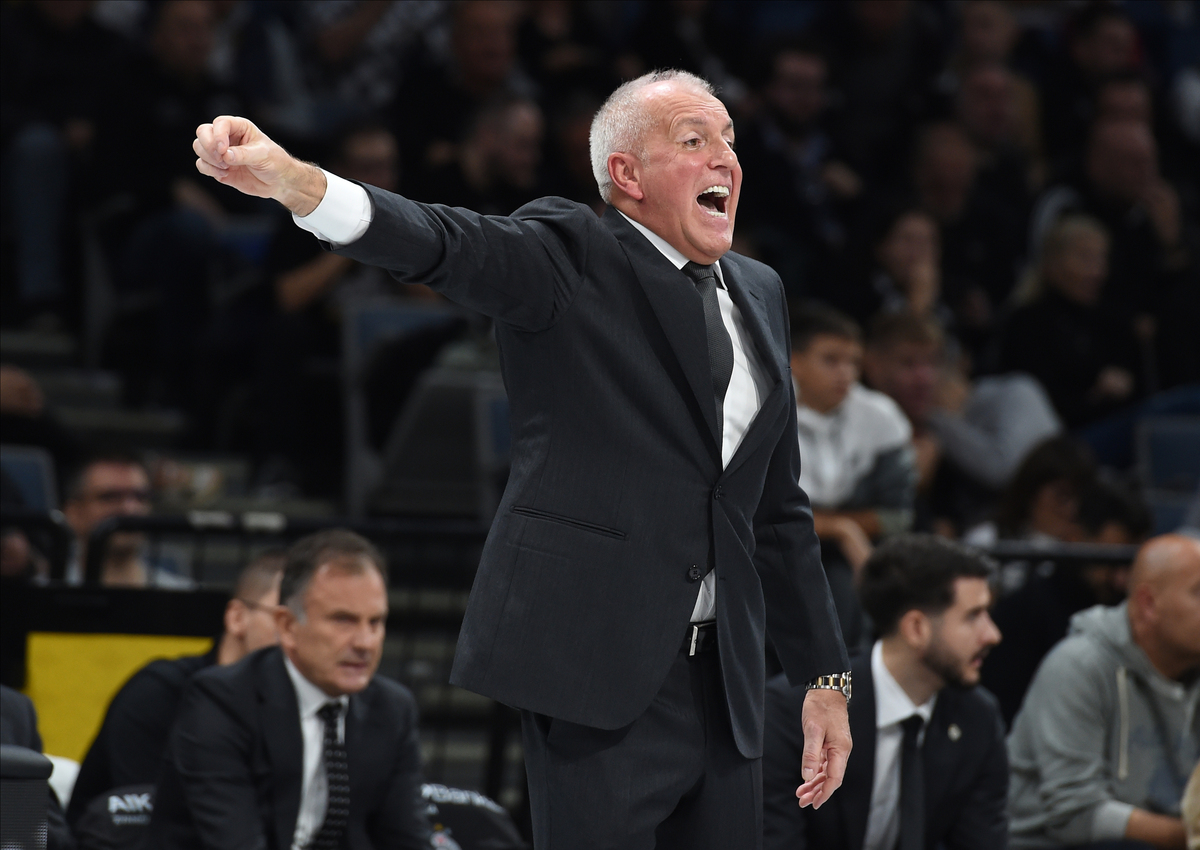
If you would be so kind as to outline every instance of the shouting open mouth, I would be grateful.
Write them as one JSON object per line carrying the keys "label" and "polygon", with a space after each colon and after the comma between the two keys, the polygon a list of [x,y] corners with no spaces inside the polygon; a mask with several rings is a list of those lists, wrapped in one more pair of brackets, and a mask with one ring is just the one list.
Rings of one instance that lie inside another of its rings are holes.
{"label": "shouting open mouth", "polygon": [[730,187],[715,185],[708,188],[697,197],[698,204],[711,216],[719,218],[727,218],[726,206],[730,191]]}

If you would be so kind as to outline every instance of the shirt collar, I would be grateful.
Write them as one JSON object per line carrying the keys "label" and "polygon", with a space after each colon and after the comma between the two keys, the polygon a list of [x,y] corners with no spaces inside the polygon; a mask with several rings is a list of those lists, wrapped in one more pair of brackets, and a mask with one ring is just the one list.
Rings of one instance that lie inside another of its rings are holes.
{"label": "shirt collar", "polygon": [[318,711],[327,703],[335,700],[341,703],[343,712],[345,711],[349,701],[349,696],[331,697],[304,677],[284,652],[285,667],[295,689],[301,719],[305,720],[316,716]]}
{"label": "shirt collar", "polygon": [[[613,209],[637,229],[641,234],[645,236],[656,249],[678,269],[682,270],[689,260],[677,249],[661,237],[641,224],[614,207]],[[720,287],[725,288],[720,262],[713,264]]]}
{"label": "shirt collar", "polygon": [[914,714],[920,715],[925,724],[929,724],[937,699],[937,692],[920,706],[915,705],[891,674],[883,660],[882,641],[876,641],[872,649],[871,666],[874,685],[876,706],[876,727],[880,730],[899,723]]}

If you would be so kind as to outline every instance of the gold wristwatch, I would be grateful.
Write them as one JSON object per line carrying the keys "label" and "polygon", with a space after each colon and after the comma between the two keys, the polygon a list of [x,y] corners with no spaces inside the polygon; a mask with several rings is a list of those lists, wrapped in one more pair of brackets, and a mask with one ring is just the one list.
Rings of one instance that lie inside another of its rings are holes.
{"label": "gold wristwatch", "polygon": [[805,684],[806,690],[821,689],[837,690],[842,693],[848,704],[851,698],[852,689],[851,672],[847,671],[842,673],[820,676]]}

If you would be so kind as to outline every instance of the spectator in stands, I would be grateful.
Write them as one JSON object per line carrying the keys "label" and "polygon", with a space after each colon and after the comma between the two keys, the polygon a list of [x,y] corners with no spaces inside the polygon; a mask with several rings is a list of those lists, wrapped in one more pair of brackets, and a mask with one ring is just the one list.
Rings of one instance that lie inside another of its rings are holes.
{"label": "spectator in stands", "polygon": [[240,573],[225,611],[222,633],[205,655],[155,660],[136,672],[113,697],[101,726],[82,763],[67,812],[68,821],[74,828],[92,800],[97,796],[124,786],[156,784],[164,762],[171,726],[188,685],[195,673],[214,665],[231,665],[255,650],[278,644],[274,612],[279,603],[279,588],[285,557],[282,550],[266,552],[250,562]]}
{"label": "spectator in stands", "polygon": [[940,457],[940,447],[928,428],[928,422],[934,406],[944,337],[937,323],[909,312],[897,312],[879,317],[871,323],[864,356],[864,374],[871,387],[891,397],[905,414],[912,428],[918,476],[918,490],[926,489],[931,485]]}
{"label": "spectator in stands", "polygon": [[[1000,63],[981,63],[963,72],[956,99],[956,114],[975,145],[979,156],[978,185],[1024,216],[1028,214],[1034,192],[1041,188],[1046,176],[1036,124],[1036,92],[1028,82]],[[984,1],[964,6],[964,20],[971,8],[987,6],[1005,8],[1004,14],[1011,14],[1003,4]]]}
{"label": "spectator in stands", "polygon": [[343,0],[339,2],[305,3],[297,8],[298,53],[302,58],[308,103],[304,121],[296,128],[309,137],[334,139],[356,124],[372,118],[391,105],[401,81],[404,61],[412,46],[443,10],[439,2],[368,2],[364,0]]}
{"label": "spectator in stands", "polygon": [[579,93],[601,98],[619,83],[614,76],[605,42],[606,34],[592,7],[564,0],[539,0],[528,4],[528,12],[521,24],[518,35],[518,48],[522,63],[542,90],[545,105],[563,104]]}
{"label": "spectator in stands", "polygon": [[407,195],[424,190],[422,179],[428,169],[438,167],[455,160],[459,147],[481,108],[493,100],[505,95],[532,98],[537,88],[518,63],[516,34],[519,21],[519,7],[508,0],[465,0],[450,6],[450,57],[448,63],[431,63],[408,77],[398,97],[395,112],[395,132],[402,145],[402,158],[409,166],[403,187]]}
{"label": "spectator in stands", "polygon": [[1049,398],[1035,378],[1023,373],[992,375],[970,380],[969,357],[947,353],[938,385],[935,404],[929,415],[928,424],[944,452],[966,476],[987,490],[998,493],[1005,487],[1028,452],[1043,440],[1061,432],[1062,427]]}
{"label": "spectator in stands", "polygon": [[[41,737],[38,729],[36,712],[29,698],[6,686],[0,685],[0,745],[24,747],[41,753],[43,749]],[[66,824],[59,799],[51,787],[47,807],[47,841],[45,846],[50,850],[73,850],[75,842]],[[6,798],[6,805],[18,805]]]}
{"label": "spectator in stands", "polygon": [[1045,388],[1067,427],[1076,428],[1093,422],[1139,398],[1143,361],[1127,317],[1101,301],[1109,272],[1109,239],[1106,229],[1095,219],[1077,215],[1064,217],[1046,234],[1036,269],[1022,285],[1017,307],[1007,319],[999,340],[999,369],[1026,372],[1036,377]]}
{"label": "spectator in stands", "polygon": [[1073,617],[1070,635],[1053,649],[1039,668],[1009,738],[1011,785],[1009,808],[1014,848],[1087,847],[1133,847],[1184,848],[1186,838],[1179,805],[1200,747],[1194,715],[1200,689],[1200,540],[1176,534],[1153,538],[1139,552],[1130,577],[1128,601],[1117,607],[1093,607]]}
{"label": "spectator in stands", "polygon": [[838,158],[826,127],[827,93],[827,61],[813,44],[791,40],[773,49],[763,62],[764,78],[759,85],[764,108],[743,128],[739,124],[738,155],[745,169],[757,177],[745,184],[738,208],[739,227],[749,230],[764,259],[780,273],[788,294],[820,297],[830,285],[831,264],[846,242],[845,217],[863,189],[861,178]]}
{"label": "spectator in stands", "polygon": [[[1131,318],[1144,315],[1156,317],[1167,333],[1176,332],[1171,313],[1180,289],[1193,289],[1196,271],[1195,225],[1178,192],[1160,171],[1158,144],[1149,125],[1139,121],[1107,119],[1097,121],[1089,131],[1081,173],[1049,188],[1039,200],[1032,223],[1035,248],[1067,212],[1078,212],[1094,217],[1105,227],[1110,237],[1109,276],[1103,295],[1104,303]],[[1174,343],[1169,334],[1164,343]]]}
{"label": "spectator in stands", "polygon": [[904,312],[933,320],[943,329],[952,328],[954,321],[953,314],[943,302],[942,243],[939,225],[931,214],[916,204],[895,203],[882,206],[869,227],[869,250],[849,259],[850,264],[859,264],[863,272],[853,275],[850,284],[830,293],[830,299],[863,324],[879,313],[894,314]]}
{"label": "spectator in stands", "polygon": [[872,550],[872,540],[908,530],[911,525],[916,476],[909,423],[894,401],[882,393],[864,388],[858,382],[862,356],[861,335],[853,320],[828,308],[814,305],[801,308],[792,317],[792,375],[796,386],[799,439],[803,459],[800,483],[812,502],[815,530],[823,545],[823,559],[848,647],[857,645],[862,635],[861,611],[855,590],[858,575]]}
{"label": "spectator in stands", "polygon": [[1017,540],[1033,542],[1079,542],[1083,536],[1078,521],[1079,500],[1083,492],[1091,487],[1096,477],[1096,467],[1086,448],[1074,439],[1062,436],[1046,439],[1031,450],[1023,459],[1001,496],[996,509],[994,520],[983,523],[968,532],[964,540],[971,545],[987,547],[1000,540]]}
{"label": "spectator in stands", "polygon": [[[1017,276],[1019,260],[1023,250],[1025,224],[1021,207],[1011,207],[977,185],[978,153],[963,126],[951,121],[926,125],[917,136],[913,170],[913,183],[919,206],[935,220],[940,236],[939,274],[944,302],[953,310],[958,337],[979,353],[992,328],[994,309],[1007,299]],[[913,308],[919,310],[914,298]]]}
{"label": "spectator in stands", "polygon": [[670,0],[669,2],[646,4],[640,17],[629,36],[630,51],[618,59],[619,70],[625,79],[636,77],[657,68],[674,68],[690,72],[709,80],[720,93],[723,101],[735,110],[743,101],[747,92],[744,83],[737,77],[731,63],[737,61],[740,29],[722,18],[720,5],[707,0],[691,1]]}
{"label": "spectator in stands", "polygon": [[904,172],[912,126],[925,117],[930,107],[933,82],[942,67],[945,52],[938,22],[929,7],[906,0],[857,0],[851,3],[829,5],[824,19],[819,21],[813,34],[828,50],[831,89],[842,105],[831,130],[848,163],[869,187],[887,186]]}
{"label": "spectator in stands", "polygon": [[[114,517],[147,515],[150,511],[152,494],[149,476],[144,464],[132,455],[112,453],[97,455],[88,460],[68,478],[63,512],[75,538],[75,551],[66,576],[68,583],[79,584],[85,579],[84,569],[87,564],[90,534],[103,522]],[[124,531],[112,534],[108,540],[99,581],[106,586],[140,587],[153,586],[171,589],[186,589],[192,587],[190,582],[167,570],[147,563],[143,554],[144,537],[141,533]]]}
{"label": "spectator in stands", "polygon": [[41,2],[5,5],[0,20],[0,97],[5,105],[0,116],[0,141],[3,145],[5,232],[12,235],[15,253],[15,299],[4,301],[5,326],[32,323],[48,329],[76,317],[68,299],[78,295],[71,283],[75,257],[67,234],[75,233],[74,215],[82,187],[88,182],[81,168],[91,160],[98,119],[124,81],[122,75],[130,52],[122,40],[93,21],[91,2]]}
{"label": "spectator in stands", "polygon": [[138,127],[139,168],[126,179],[105,168],[95,169],[105,213],[97,232],[110,259],[120,321],[107,327],[104,363],[123,372],[127,402],[190,407],[193,403],[195,344],[209,311],[212,281],[221,262],[220,237],[232,214],[264,208],[223,187],[200,184],[188,138],[203,114],[224,113],[239,108],[233,92],[215,80],[209,66],[215,27],[214,6],[199,0],[168,0],[149,7],[147,52],[136,61],[127,86],[123,86],[97,130],[97,157],[100,162],[115,162],[128,155],[129,127]]}
{"label": "spectator in stands", "polygon": [[451,162],[430,171],[426,178],[426,188],[414,197],[448,205],[468,208],[484,214],[507,215],[543,193],[540,171],[544,130],[543,112],[533,100],[514,97],[500,97],[482,107],[477,113],[471,127]]}
{"label": "spectator in stands", "polygon": [[1067,45],[1042,85],[1044,138],[1051,158],[1071,157],[1083,144],[1094,110],[1096,89],[1101,81],[1112,74],[1135,69],[1138,56],[1138,35],[1125,10],[1115,4],[1093,3],[1084,7],[1068,26]]}
{"label": "spectator in stands", "polygon": [[381,656],[388,605],[385,561],[372,544],[347,530],[327,530],[299,540],[288,552],[276,616],[281,646],[253,652],[237,664],[198,673],[176,719],[148,835],[148,845],[167,850],[197,847],[327,847],[428,850],[429,826],[423,815],[415,700],[406,688],[374,674]]}
{"label": "spectator in stands", "polygon": [[881,635],[870,651],[851,658],[855,692],[850,705],[850,721],[858,755],[851,759],[837,805],[801,809],[789,790],[800,775],[805,742],[800,718],[805,693],[779,676],[768,682],[763,764],[765,850],[790,850],[803,847],[879,849],[941,847],[950,850],[1000,850],[1007,846],[1008,829],[1004,814],[1008,771],[1002,723],[993,697],[977,686],[981,661],[1002,636],[989,618],[991,562],[959,545],[928,535],[903,535],[882,543],[866,564],[861,590],[863,603]]}
{"label": "spectator in stands", "polygon": [[[1067,633],[1071,616],[1094,605],[1116,605],[1125,598],[1130,563],[1097,562],[1089,564],[1067,563],[1042,565],[1024,585],[998,602],[992,616],[1008,638],[988,658],[983,669],[983,682],[998,699],[1006,725],[1011,723],[1041,660]],[[1103,480],[1096,480],[1087,485],[1079,497],[1075,523],[1079,530],[1078,541],[1082,543],[1127,545],[1141,542],[1151,527],[1146,507],[1124,488]]]}

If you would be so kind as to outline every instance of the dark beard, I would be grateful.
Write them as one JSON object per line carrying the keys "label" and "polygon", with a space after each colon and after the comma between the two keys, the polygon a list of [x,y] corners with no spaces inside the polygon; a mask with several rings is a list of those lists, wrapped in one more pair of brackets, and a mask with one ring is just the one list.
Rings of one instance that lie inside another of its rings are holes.
{"label": "dark beard", "polygon": [[[925,666],[941,678],[947,686],[960,690],[968,690],[975,687],[979,682],[968,682],[963,676],[963,665],[954,657],[944,649],[944,644],[935,639],[931,644],[922,659]],[[985,648],[977,657],[985,657],[989,649]]]}

